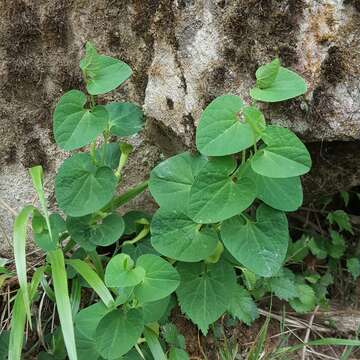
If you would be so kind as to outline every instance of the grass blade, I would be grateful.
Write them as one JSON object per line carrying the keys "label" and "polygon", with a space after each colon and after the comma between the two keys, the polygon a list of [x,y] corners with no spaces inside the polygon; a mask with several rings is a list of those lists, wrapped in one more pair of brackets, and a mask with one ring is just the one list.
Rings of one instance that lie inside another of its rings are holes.
{"label": "grass blade", "polygon": [[78,277],[77,277],[72,280],[71,292],[70,295],[70,301],[72,310],[72,314],[74,318],[75,316],[79,310],[81,298],[81,287],[80,282]]}
{"label": "grass blade", "polygon": [[167,358],[162,348],[158,338],[156,334],[153,330],[148,327],[145,327],[144,332],[144,336],[147,343],[154,358],[154,359],[159,360],[167,360]]}
{"label": "grass blade", "polygon": [[28,319],[31,328],[31,320],[30,303],[29,296],[27,279],[26,258],[26,241],[27,227],[29,219],[33,212],[35,208],[30,205],[22,209],[15,219],[13,230],[13,242],[15,262],[17,274],[25,309]]}
{"label": "grass blade", "polygon": [[52,274],[57,308],[64,340],[68,355],[70,360],[77,360],[77,356],[73,323],[71,306],[70,302],[68,289],[67,276],[65,268],[64,257],[61,249],[49,252],[49,257],[51,264]]}
{"label": "grass blade", "polygon": [[13,308],[11,323],[11,328],[9,345],[8,360],[21,360],[21,354],[23,345],[24,335],[24,331],[26,319],[26,308],[23,299],[22,289],[19,289],[16,296],[15,301]]}
{"label": "grass blade", "polygon": [[85,262],[81,260],[77,259],[67,260],[67,264],[71,265],[89,284],[98,295],[107,307],[112,307],[114,303],[114,300],[110,292],[96,272]]}

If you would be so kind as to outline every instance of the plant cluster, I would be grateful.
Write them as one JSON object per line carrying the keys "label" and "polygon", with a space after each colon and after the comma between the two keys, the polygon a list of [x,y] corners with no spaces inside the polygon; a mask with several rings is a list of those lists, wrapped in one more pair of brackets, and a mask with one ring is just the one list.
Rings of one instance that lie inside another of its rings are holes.
{"label": "plant cluster", "polygon": [[[90,145],[88,151],[75,152],[61,165],[56,176],[55,187],[56,200],[61,212],[49,213],[43,188],[41,167],[34,167],[30,171],[41,207],[27,206],[21,211],[14,224],[14,246],[17,271],[20,287],[14,303],[9,346],[9,360],[20,360],[26,319],[32,327],[31,305],[39,296],[40,284],[48,298],[56,303],[60,326],[52,335],[50,342],[44,342],[43,358],[63,359],[55,350],[57,344],[63,342],[70,360],[91,358],[95,359],[187,359],[182,338],[169,325],[159,328],[177,299],[182,311],[206,334],[210,325],[226,312],[249,325],[257,316],[257,309],[252,297],[261,298],[267,291],[287,300],[296,311],[306,311],[315,306],[316,300],[305,281],[316,281],[298,277],[283,265],[288,260],[299,256],[299,243],[290,241],[286,212],[294,211],[302,205],[303,194],[300,177],[311,169],[311,158],[305,146],[296,135],[287,128],[267,124],[257,102],[279,102],[304,94],[307,90],[306,83],[299,75],[283,67],[277,59],[257,70],[255,87],[249,92],[254,103],[246,105],[240,97],[233,95],[220,96],[210,103],[202,113],[196,135],[197,154],[183,153],[165,160],[152,170],[148,188],[160,207],[153,217],[138,211],[132,211],[120,216],[117,209],[146,189],[148,182],[141,183],[117,196],[122,183],[122,171],[133,148],[126,142],[113,141],[114,137],[124,137],[137,133],[143,127],[143,114],[139,107],[129,102],[98,105],[98,97],[115,89],[131,76],[131,69],[127,64],[97,52],[93,45],[87,43],[85,56],[80,63],[86,85],[86,92],[71,90],[63,95],[55,108],[53,125],[56,143],[64,150],[73,151]],[[27,277],[25,244],[27,223],[30,218],[35,242],[47,254],[45,264],[36,269],[29,285]],[[82,297],[87,289],[93,289],[90,302]],[[170,352],[163,350],[162,334]],[[99,300],[93,302],[95,293]]]}

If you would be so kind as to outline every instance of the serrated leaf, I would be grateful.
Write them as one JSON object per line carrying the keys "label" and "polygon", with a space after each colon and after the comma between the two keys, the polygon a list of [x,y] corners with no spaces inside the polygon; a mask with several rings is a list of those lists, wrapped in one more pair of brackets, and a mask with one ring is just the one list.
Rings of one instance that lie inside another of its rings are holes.
{"label": "serrated leaf", "polygon": [[183,213],[177,210],[160,209],[155,214],[152,220],[151,227],[151,242],[154,248],[159,252],[164,255],[177,260],[190,262],[203,260],[212,254],[217,246],[218,238],[216,231],[212,228],[207,226],[203,226],[196,223]]}
{"label": "serrated leaf", "polygon": [[258,198],[268,205],[278,210],[285,211],[295,211],[300,207],[303,201],[303,192],[300,177],[278,178],[272,178],[258,174],[252,170],[249,160],[240,170],[243,175],[251,179],[256,185]]}
{"label": "serrated leaf", "polygon": [[150,254],[146,254],[138,258],[136,263],[136,267],[142,267],[145,271],[145,275],[141,283],[134,290],[135,297],[142,303],[151,302],[159,300],[170,295],[179,286],[180,278],[178,273],[172,265],[165,260],[158,256]]}
{"label": "serrated leaf", "polygon": [[221,237],[225,246],[236,259],[256,274],[266,277],[274,275],[280,268],[286,256],[289,237],[287,220],[285,214],[262,204],[258,208],[256,214],[256,221],[250,220],[245,221],[243,217],[239,215],[232,218],[224,222],[221,227]]}
{"label": "serrated leaf", "polygon": [[103,144],[100,148],[96,150],[96,161],[98,162],[97,166],[106,166],[111,168],[115,170],[118,167],[121,154],[120,148],[120,144],[118,143],[109,143],[107,144]]}
{"label": "serrated leaf", "polygon": [[260,175],[275,178],[287,178],[302,175],[308,172],[311,166],[311,159],[308,151],[305,146],[297,136],[288,129],[273,125],[266,128],[262,136],[262,139],[266,145],[266,146],[257,151],[251,160],[251,166],[254,171]]}
{"label": "serrated leaf", "polygon": [[[266,81],[265,83],[257,83],[257,86],[250,90],[250,96],[254,99],[259,101],[268,102],[277,102],[282,101],[296,97],[303,94],[307,92],[307,87],[306,83],[303,78],[296,73],[290,70],[283,67],[280,67],[276,76],[275,79],[269,78],[270,81]],[[264,84],[266,86],[264,89]]]}
{"label": "serrated leaf", "polygon": [[140,266],[134,267],[134,262],[128,255],[124,254],[119,254],[111,258],[106,268],[105,275],[105,282],[108,287],[132,287],[138,284],[145,279],[145,270]]}
{"label": "serrated leaf", "polygon": [[319,259],[324,259],[328,256],[328,252],[326,244],[327,241],[324,239],[318,236],[315,238],[311,238],[309,242],[308,241],[308,246],[312,254],[316,256]]}
{"label": "serrated leaf", "polygon": [[116,242],[123,234],[125,227],[124,221],[120,215],[116,213],[113,213],[100,220],[102,222],[94,222],[90,215],[82,217],[68,217],[66,223],[68,231],[74,241],[76,242],[86,250],[90,251],[94,250],[96,246],[108,246]]}
{"label": "serrated leaf", "polygon": [[137,342],[144,328],[144,324],[142,312],[136,309],[131,309],[126,312],[121,309],[116,309],[105,315],[100,321],[97,327],[95,338],[97,351],[106,359],[112,360],[122,356],[128,352]]}
{"label": "serrated leaf", "polygon": [[203,166],[196,178],[190,192],[188,212],[189,216],[196,222],[201,223],[212,223],[225,220],[240,213],[251,205],[256,196],[256,186],[252,180],[246,177],[239,176],[235,173],[236,165],[234,159],[227,157],[211,159],[207,164]]}
{"label": "serrated leaf", "polygon": [[61,166],[56,177],[55,188],[56,199],[60,208],[69,216],[78,217],[96,212],[106,205],[113,198],[117,184],[117,179],[109,167],[99,167],[95,166],[90,155],[86,153],[78,153],[65,160]]}
{"label": "serrated leaf", "polygon": [[176,266],[180,274],[181,280],[180,285],[176,292],[182,312],[186,314],[202,331],[206,335],[210,324],[214,322],[225,312],[229,305],[229,300],[228,291],[236,282],[235,272],[230,264],[221,261],[215,264],[206,266],[204,263],[190,263],[192,264],[180,263]]}
{"label": "serrated leaf", "polygon": [[288,249],[287,260],[287,261],[292,262],[296,262],[294,263],[300,262],[308,255],[309,251],[308,244],[310,240],[310,238],[306,236],[302,236],[300,239],[294,242],[290,241]]}
{"label": "serrated leaf", "polygon": [[166,323],[162,328],[162,335],[167,343],[172,346],[180,348],[185,349],[185,339],[183,335],[179,333],[179,332],[175,324],[171,323]]}
{"label": "serrated leaf", "polygon": [[310,286],[302,284],[298,284],[300,285],[297,285],[298,297],[294,299],[290,299],[289,302],[296,312],[303,313],[305,313],[311,311],[315,307],[316,303],[316,299],[314,290]]}
{"label": "serrated leaf", "polygon": [[233,154],[252,146],[256,141],[256,137],[251,126],[247,123],[240,121],[239,114],[244,108],[243,102],[238,96],[230,95],[223,95],[212,101],[203,112],[201,116],[199,125],[196,132],[196,145],[198,149],[202,154],[210,156],[221,156]]}
{"label": "serrated leaf", "polygon": [[345,211],[341,210],[335,210],[337,211],[330,212],[327,216],[327,220],[328,220],[330,224],[337,224],[340,230],[340,231],[345,230],[352,234],[353,234],[352,227],[349,216]]}
{"label": "serrated leaf", "polygon": [[229,289],[229,302],[228,311],[232,316],[237,318],[245,323],[249,326],[258,316],[258,311],[256,305],[247,290],[240,285],[236,284],[236,285]]}
{"label": "serrated leaf", "polygon": [[206,157],[199,155],[193,155],[187,152],[180,154],[172,157],[162,162],[151,171],[149,185],[149,189],[152,195],[160,206],[171,209],[175,206],[181,206],[182,211],[186,211],[189,193],[197,175],[207,161]]}
{"label": "serrated leaf", "polygon": [[108,114],[104,106],[96,106],[90,109],[84,107],[87,101],[85,94],[77,90],[71,90],[61,97],[55,109],[54,116],[53,128],[55,140],[60,147],[65,150],[73,150],[84,146],[94,141],[99,134],[107,127],[108,121]]}
{"label": "serrated leaf", "polygon": [[116,136],[129,136],[137,133],[142,130],[144,124],[143,113],[140,107],[132,103],[124,102],[126,103],[110,103],[106,105],[106,109],[109,115],[109,121],[110,133]]}
{"label": "serrated leaf", "polygon": [[360,275],[360,261],[358,258],[352,257],[354,258],[347,259],[346,266],[347,266],[347,270],[350,272],[354,279],[355,281]]}
{"label": "serrated leaf", "polygon": [[256,86],[260,89],[264,89],[268,88],[272,85],[276,78],[279,72],[280,66],[280,60],[277,58],[271,62],[267,64],[260,66],[257,70],[255,76],[256,74]]}
{"label": "serrated leaf", "polygon": [[87,91],[92,95],[104,94],[115,89],[125,81],[132,75],[132,70],[126,63],[108,56],[98,54],[94,46],[89,41],[86,45],[86,55],[80,62],[80,67],[84,74],[87,85]]}
{"label": "serrated leaf", "polygon": [[274,277],[269,279],[269,285],[272,292],[280,299],[287,300],[292,299],[298,296],[298,290],[296,285],[294,281],[287,277],[283,276],[281,277]]}
{"label": "serrated leaf", "polygon": [[331,257],[335,259],[339,259],[343,256],[346,249],[346,245],[345,240],[341,234],[336,231],[330,229],[331,243],[328,243],[328,252]]}

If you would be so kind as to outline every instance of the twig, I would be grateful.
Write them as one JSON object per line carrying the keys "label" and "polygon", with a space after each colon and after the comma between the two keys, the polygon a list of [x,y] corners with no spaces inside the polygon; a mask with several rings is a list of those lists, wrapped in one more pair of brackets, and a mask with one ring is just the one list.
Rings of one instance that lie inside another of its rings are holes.
{"label": "twig", "polygon": [[[318,311],[319,307],[319,305],[317,305],[314,310],[309,321],[308,327],[305,335],[304,342],[305,344],[309,341],[310,333],[312,329],[313,322],[317,311]],[[306,355],[307,349],[306,345],[305,345],[302,352],[302,358],[300,359],[304,360],[306,359]]]}

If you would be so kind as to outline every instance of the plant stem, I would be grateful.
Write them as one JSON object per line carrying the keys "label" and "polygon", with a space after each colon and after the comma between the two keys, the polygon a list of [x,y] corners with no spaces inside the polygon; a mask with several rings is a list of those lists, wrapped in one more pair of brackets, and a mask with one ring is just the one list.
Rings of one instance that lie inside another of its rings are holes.
{"label": "plant stem", "polygon": [[141,231],[140,231],[138,235],[136,235],[133,239],[126,241],[121,244],[121,247],[125,245],[134,244],[139,241],[143,239],[148,235],[150,231],[150,227],[149,225],[145,225]]}
{"label": "plant stem", "polygon": [[130,189],[126,192],[118,196],[113,198],[113,199],[106,207],[102,209],[103,212],[107,212],[118,208],[124,204],[131,200],[144,191],[148,186],[148,180],[145,181],[140,183],[136,185]]}
{"label": "plant stem", "polygon": [[116,177],[120,180],[121,175],[121,171],[125,165],[128,159],[130,153],[132,152],[133,148],[130,144],[124,143],[122,143],[118,146],[120,146],[121,154],[119,162],[118,167],[115,173]]}

